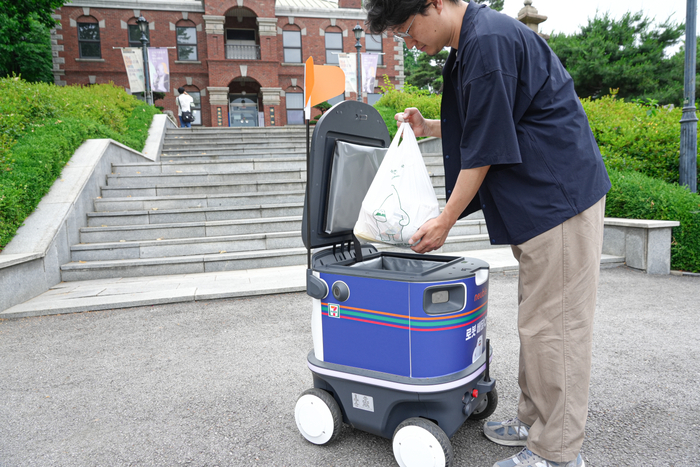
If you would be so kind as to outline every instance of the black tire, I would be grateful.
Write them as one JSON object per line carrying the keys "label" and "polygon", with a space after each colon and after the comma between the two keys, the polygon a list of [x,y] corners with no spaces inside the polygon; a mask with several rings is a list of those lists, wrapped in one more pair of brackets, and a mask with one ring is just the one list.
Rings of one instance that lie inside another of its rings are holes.
{"label": "black tire", "polygon": [[[298,427],[302,435],[310,442],[320,445],[324,445],[333,442],[338,436],[342,428],[342,413],[338,404],[332,395],[326,391],[316,388],[310,388],[302,393],[297,400],[297,407],[295,407],[295,418]],[[323,435],[320,440],[315,440],[308,436],[306,432],[302,429],[302,424],[299,418],[298,409],[300,402],[306,396],[312,396],[318,398],[324,404],[330,412],[332,420],[332,433],[329,438]]]}
{"label": "black tire", "polygon": [[453,449],[449,439],[444,431],[437,425],[429,420],[417,417],[413,417],[403,421],[395,430],[392,439],[392,444],[396,461],[402,466],[406,465],[402,460],[400,455],[397,454],[397,434],[403,429],[407,427],[417,427],[423,429],[428,433],[436,440],[443,452],[445,460],[444,467],[449,467],[452,465],[453,457]]}
{"label": "black tire", "polygon": [[478,404],[476,409],[472,413],[469,417],[470,420],[482,420],[487,418],[493,414],[497,407],[498,403],[498,395],[495,386],[491,391],[486,394],[486,398],[485,403]]}

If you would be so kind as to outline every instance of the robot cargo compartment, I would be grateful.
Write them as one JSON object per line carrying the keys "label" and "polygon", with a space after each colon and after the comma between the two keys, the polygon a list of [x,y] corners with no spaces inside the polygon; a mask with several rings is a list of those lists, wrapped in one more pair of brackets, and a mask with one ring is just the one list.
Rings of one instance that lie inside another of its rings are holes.
{"label": "robot cargo compartment", "polygon": [[[317,359],[331,363],[413,378],[427,378],[440,377],[464,370],[480,357],[486,343],[486,319],[488,304],[488,265],[485,270],[485,278],[459,260],[454,264],[465,267],[452,268],[452,262],[437,262],[451,267],[438,267],[430,260],[400,258],[383,255],[354,265],[321,267],[314,273],[327,285],[328,294],[323,299],[315,299],[313,312],[314,350]],[[396,271],[390,268],[403,268],[408,266],[412,272]]]}

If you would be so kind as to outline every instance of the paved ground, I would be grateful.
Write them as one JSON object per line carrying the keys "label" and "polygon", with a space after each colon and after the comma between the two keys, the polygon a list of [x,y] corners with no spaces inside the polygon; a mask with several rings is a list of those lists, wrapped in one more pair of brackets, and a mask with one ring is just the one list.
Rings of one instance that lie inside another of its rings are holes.
{"label": "paved ground", "polygon": [[[216,300],[0,321],[0,466],[249,466],[395,466],[390,442],[346,427],[337,441],[325,447],[312,446],[298,434],[292,413],[296,397],[313,383],[304,359],[311,348],[310,299],[302,292],[245,299]],[[583,454],[588,466],[697,466],[700,461],[700,362],[698,355],[700,277],[650,276],[624,268],[602,270],[594,346],[594,361],[589,420]],[[494,418],[513,416],[516,403],[517,336],[515,327],[517,279],[513,274],[493,273],[490,288],[489,335],[495,348],[492,375],[496,377],[501,401]],[[493,445],[480,434],[480,423],[467,422],[453,438],[457,466],[488,466],[518,450]]]}

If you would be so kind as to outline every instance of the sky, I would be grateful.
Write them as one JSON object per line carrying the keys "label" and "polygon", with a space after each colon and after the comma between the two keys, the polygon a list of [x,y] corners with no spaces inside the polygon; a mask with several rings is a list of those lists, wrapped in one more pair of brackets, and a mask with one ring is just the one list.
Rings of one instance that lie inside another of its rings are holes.
{"label": "sky", "polygon": [[[588,18],[596,17],[596,10],[601,14],[607,11],[618,20],[625,12],[637,12],[641,11],[647,16],[655,19],[656,24],[663,23],[671,14],[673,22],[685,24],[687,0],[585,0],[581,1],[567,0],[533,0],[532,6],[536,8],[540,14],[548,17],[547,21],[540,25],[540,32],[549,34],[562,32],[566,34],[572,34],[580,30],[580,26],[588,24]],[[523,0],[505,0],[503,12],[513,17],[517,17],[518,12],[523,8]]]}

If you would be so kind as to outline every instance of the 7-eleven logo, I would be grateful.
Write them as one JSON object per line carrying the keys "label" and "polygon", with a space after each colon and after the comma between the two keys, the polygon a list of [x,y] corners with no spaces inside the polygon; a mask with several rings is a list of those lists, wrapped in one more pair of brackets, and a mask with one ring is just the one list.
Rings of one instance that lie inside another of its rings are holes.
{"label": "7-eleven logo", "polygon": [[340,318],[340,306],[337,304],[328,304],[328,316],[334,318]]}

